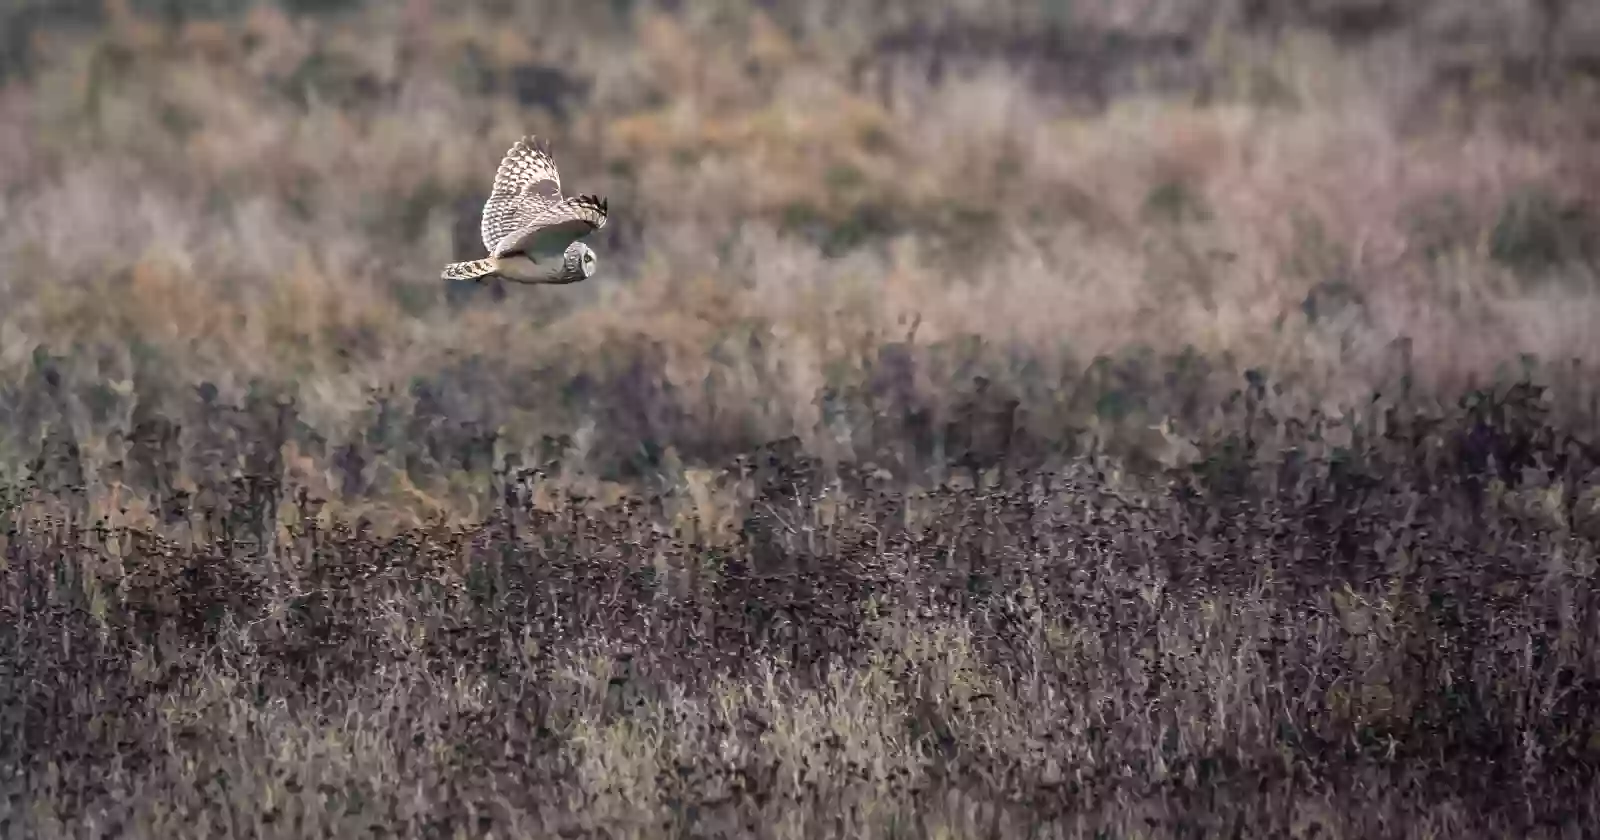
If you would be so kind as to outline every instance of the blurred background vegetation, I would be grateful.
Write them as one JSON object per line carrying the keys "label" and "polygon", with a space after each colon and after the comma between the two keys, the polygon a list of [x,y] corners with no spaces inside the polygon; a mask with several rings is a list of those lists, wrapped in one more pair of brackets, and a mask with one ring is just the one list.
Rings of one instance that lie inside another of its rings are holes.
{"label": "blurred background vegetation", "polygon": [[[1600,329],[1600,4],[1567,0],[395,0],[0,0],[0,688],[0,831],[55,836],[674,834],[1056,836],[1562,836],[1600,819],[1600,604],[1590,583],[1600,551]],[[550,137],[567,189],[610,197],[597,278],[567,287],[445,286],[441,266],[482,254],[477,218],[500,156],[523,133]]]}
{"label": "blurred background vegetation", "polygon": [[[924,477],[950,454],[949,428],[976,402],[1016,408],[1015,428],[1063,452],[1092,445],[1151,452],[1205,432],[1205,395],[1231,393],[1250,369],[1293,384],[1302,402],[1333,410],[1399,379],[1448,394],[1525,364],[1591,362],[1600,346],[1596,293],[1600,11],[1586,3],[1341,0],[1314,2],[659,2],[7,2],[0,121],[0,294],[0,465],[20,477],[45,449],[71,445],[95,516],[132,516],[245,467],[251,423],[275,423],[285,480],[383,522],[483,510],[487,465],[561,463],[572,480],[627,481],[713,464],[762,442],[796,435],[809,452]],[[523,132],[549,135],[572,188],[611,196],[614,221],[597,239],[604,275],[564,289],[448,289],[435,278],[444,261],[481,254],[475,221],[499,156]],[[255,399],[282,405],[271,417],[245,407]]]}

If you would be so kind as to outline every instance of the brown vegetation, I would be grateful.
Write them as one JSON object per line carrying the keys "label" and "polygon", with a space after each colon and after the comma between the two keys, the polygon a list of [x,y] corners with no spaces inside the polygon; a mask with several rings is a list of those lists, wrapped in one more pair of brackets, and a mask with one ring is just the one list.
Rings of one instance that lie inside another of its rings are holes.
{"label": "brown vegetation", "polygon": [[[1580,3],[1368,2],[572,3],[126,2],[0,5],[0,698],[0,834],[80,836],[1576,836],[1600,822],[1599,444],[1600,288],[1600,17]],[[476,215],[500,154],[527,132],[551,136],[568,187],[611,198],[598,278],[563,289],[446,288],[436,278],[444,262],[480,256]]]}

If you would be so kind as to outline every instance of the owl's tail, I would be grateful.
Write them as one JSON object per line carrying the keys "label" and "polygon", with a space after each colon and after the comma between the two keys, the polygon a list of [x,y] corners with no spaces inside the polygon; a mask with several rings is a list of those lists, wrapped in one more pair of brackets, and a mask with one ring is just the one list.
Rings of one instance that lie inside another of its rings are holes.
{"label": "owl's tail", "polygon": [[476,281],[493,274],[496,268],[494,260],[486,258],[476,260],[452,263],[443,268],[442,279],[452,281]]}

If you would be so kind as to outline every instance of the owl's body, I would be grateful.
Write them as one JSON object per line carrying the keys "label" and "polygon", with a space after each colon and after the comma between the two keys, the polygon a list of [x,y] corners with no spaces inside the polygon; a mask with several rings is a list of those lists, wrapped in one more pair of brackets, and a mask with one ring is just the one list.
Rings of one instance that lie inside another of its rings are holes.
{"label": "owl's body", "polygon": [[607,200],[591,195],[562,196],[559,173],[545,143],[527,135],[513,145],[500,164],[489,199],[485,203],[480,228],[488,258],[450,264],[443,270],[442,279],[479,281],[492,276],[529,284],[562,284],[582,281],[595,273],[597,262],[593,248],[578,240],[607,223]]}
{"label": "owl's body", "polygon": [[450,280],[479,280],[492,276],[527,284],[566,284],[580,281],[592,275],[595,263],[594,251],[587,244],[575,241],[561,254],[534,254],[519,252],[504,256],[454,263],[446,267],[442,278]]}

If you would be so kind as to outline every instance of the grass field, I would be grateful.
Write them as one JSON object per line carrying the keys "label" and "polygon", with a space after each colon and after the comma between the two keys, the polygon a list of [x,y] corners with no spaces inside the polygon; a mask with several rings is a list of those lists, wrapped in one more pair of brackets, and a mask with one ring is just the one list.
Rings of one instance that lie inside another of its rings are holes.
{"label": "grass field", "polygon": [[[0,836],[39,837],[1581,837],[1600,825],[1600,236],[1600,13],[1581,3],[1373,2],[709,2],[0,2]],[[443,264],[482,255],[477,216],[501,154],[526,132],[551,138],[566,190],[609,197],[598,277],[572,287],[446,286]]]}

